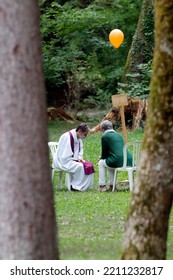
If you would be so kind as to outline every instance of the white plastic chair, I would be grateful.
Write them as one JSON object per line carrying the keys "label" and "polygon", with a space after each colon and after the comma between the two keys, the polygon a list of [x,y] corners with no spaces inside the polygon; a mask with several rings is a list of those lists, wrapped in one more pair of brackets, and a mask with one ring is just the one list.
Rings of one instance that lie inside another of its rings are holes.
{"label": "white plastic chair", "polygon": [[[128,173],[128,177],[129,181],[130,191],[134,191],[133,190],[134,177],[133,179],[134,171],[136,171],[137,170],[139,161],[141,146],[142,142],[141,141],[137,141],[135,142],[130,142],[125,144],[123,150],[123,166],[121,167],[115,168],[114,179],[113,183],[113,187],[112,191],[115,191],[117,176],[117,172],[120,171],[127,171]],[[132,162],[132,166],[127,166],[127,151],[128,149],[131,153],[133,158]]]}
{"label": "white plastic chair", "polygon": [[[59,173],[58,181],[58,185],[61,189],[62,187],[62,178],[64,172],[66,172],[58,168],[54,168],[53,161],[54,161],[54,157],[58,147],[58,142],[48,142],[48,145],[51,152],[52,160],[53,160],[52,163],[52,180],[53,182],[55,172],[58,171]],[[71,187],[71,174],[67,172],[66,173],[66,184],[68,188],[68,190],[71,190],[70,185]]]}

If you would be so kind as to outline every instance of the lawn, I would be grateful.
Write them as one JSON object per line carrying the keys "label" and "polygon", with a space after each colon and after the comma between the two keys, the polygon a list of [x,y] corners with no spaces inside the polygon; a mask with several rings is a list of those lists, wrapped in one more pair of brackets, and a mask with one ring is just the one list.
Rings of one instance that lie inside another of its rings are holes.
{"label": "lawn", "polygon": [[[99,132],[89,135],[84,141],[84,158],[92,162],[95,167],[94,185],[91,191],[82,193],[74,192],[69,192],[65,186],[61,189],[58,188],[57,183],[57,175],[55,176],[53,184],[54,188],[54,194],[56,217],[58,225],[58,238],[60,253],[60,258],[63,260],[94,260],[102,260],[121,259],[124,230],[124,226],[128,211],[131,194],[127,188],[118,191],[113,193],[112,192],[100,193],[97,191],[98,187],[98,168],[97,161],[101,151],[100,142],[101,133]],[[49,134],[49,141],[58,141],[61,134],[75,127],[76,125],[62,121],[51,121],[48,128]],[[170,217],[170,224],[168,236],[168,242],[167,259],[173,259],[173,255],[172,251],[173,247],[173,212]],[[128,131],[127,135],[128,141],[142,140],[143,135],[143,131]],[[127,174],[121,172],[118,176],[118,181],[123,181],[127,179]],[[89,124],[91,128],[95,124]]]}

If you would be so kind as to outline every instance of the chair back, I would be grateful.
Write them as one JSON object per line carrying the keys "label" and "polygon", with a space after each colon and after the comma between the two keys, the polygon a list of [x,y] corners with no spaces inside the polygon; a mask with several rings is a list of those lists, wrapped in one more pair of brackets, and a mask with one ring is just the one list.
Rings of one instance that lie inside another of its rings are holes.
{"label": "chair back", "polygon": [[58,142],[48,142],[48,145],[50,149],[52,158],[54,161],[54,157],[58,147]]}
{"label": "chair back", "polygon": [[123,149],[123,153],[124,159],[123,167],[127,167],[127,151],[129,151],[132,155],[132,167],[134,168],[136,167],[137,169],[138,165],[140,156],[141,147],[142,145],[142,141],[137,141],[133,142],[130,142],[125,144]]}

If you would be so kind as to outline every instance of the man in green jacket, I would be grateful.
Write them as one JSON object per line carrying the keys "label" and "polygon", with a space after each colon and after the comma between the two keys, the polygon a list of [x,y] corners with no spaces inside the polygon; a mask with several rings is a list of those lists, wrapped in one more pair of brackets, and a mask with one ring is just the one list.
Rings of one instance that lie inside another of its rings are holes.
{"label": "man in green jacket", "polygon": [[[114,173],[114,169],[117,167],[122,167],[123,163],[123,154],[124,140],[121,134],[115,131],[111,122],[107,120],[106,120],[101,123],[100,127],[103,134],[101,138],[101,143],[102,153],[101,157],[99,161],[99,191],[103,191],[112,190],[113,184]],[[132,166],[132,156],[129,151],[127,154],[128,164],[130,166]],[[109,177],[109,186],[107,189],[106,184],[106,172],[108,169]]]}

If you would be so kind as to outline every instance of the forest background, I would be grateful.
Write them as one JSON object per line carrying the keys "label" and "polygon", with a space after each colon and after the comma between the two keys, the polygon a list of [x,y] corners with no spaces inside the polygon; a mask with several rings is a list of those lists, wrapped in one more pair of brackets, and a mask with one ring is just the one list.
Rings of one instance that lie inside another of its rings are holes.
{"label": "forest background", "polygon": [[[47,106],[62,107],[76,113],[80,110],[109,108],[111,107],[111,96],[118,93],[126,93],[128,97],[138,97],[145,100],[149,94],[149,82],[151,77],[154,42],[154,19],[152,1],[142,0],[131,1],[127,0],[95,0],[81,1],[77,0],[65,1],[39,0],[40,4],[40,18],[42,41],[44,72],[46,86]],[[122,30],[125,37],[123,44],[117,50],[109,43],[109,33],[116,28]]]}

